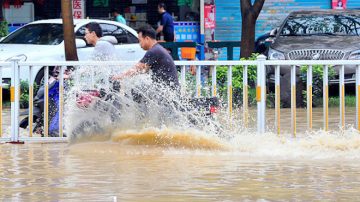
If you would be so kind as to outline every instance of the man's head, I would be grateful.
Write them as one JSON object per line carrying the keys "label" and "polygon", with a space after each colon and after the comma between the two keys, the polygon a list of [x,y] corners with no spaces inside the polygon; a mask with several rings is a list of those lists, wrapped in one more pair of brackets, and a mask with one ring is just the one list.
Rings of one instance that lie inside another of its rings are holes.
{"label": "man's head", "polygon": [[138,36],[140,45],[144,50],[148,50],[157,42],[156,39],[156,32],[150,25],[146,25],[144,26],[139,28],[138,31]]}
{"label": "man's head", "polygon": [[102,37],[102,30],[99,24],[95,22],[92,22],[86,25],[85,34],[85,40],[86,40],[88,44],[96,45],[97,40],[101,37]]}
{"label": "man's head", "polygon": [[121,13],[115,8],[113,8],[110,12],[113,17],[115,17],[119,15]]}
{"label": "man's head", "polygon": [[165,3],[161,2],[158,4],[158,12],[161,14],[165,12],[166,12],[166,7]]}

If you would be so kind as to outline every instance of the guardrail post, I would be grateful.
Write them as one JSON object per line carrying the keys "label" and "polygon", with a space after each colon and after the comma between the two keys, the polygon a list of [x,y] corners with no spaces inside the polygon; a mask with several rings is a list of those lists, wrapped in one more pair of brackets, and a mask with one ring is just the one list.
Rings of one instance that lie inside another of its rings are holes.
{"label": "guardrail post", "polygon": [[291,67],[291,127],[293,136],[296,137],[296,66],[294,65],[292,66]]}
{"label": "guardrail post", "polygon": [[181,87],[181,93],[184,94],[185,94],[186,90],[186,67],[187,66],[183,65],[181,67],[181,77],[180,81]]}
{"label": "guardrail post", "polygon": [[201,86],[202,88],[201,79],[201,66],[199,66],[201,65],[197,66],[196,73],[196,96],[197,98],[201,97]]}
{"label": "guardrail post", "polygon": [[228,107],[228,113],[230,118],[232,118],[232,111],[233,107],[232,109],[233,101],[233,95],[232,78],[232,66],[230,66],[228,67],[227,76],[227,91]]}
{"label": "guardrail post", "polygon": [[280,95],[280,65],[277,65],[275,69],[275,118],[276,132],[279,136],[280,134],[280,100],[281,102]]}
{"label": "guardrail post", "polygon": [[33,75],[33,67],[31,66],[29,66],[29,104],[28,102],[29,110],[29,120],[28,124],[29,128],[29,137],[32,137],[33,135],[33,103],[34,105],[33,100],[34,96],[33,95],[34,87],[34,83],[32,79],[33,78],[32,73]]}
{"label": "guardrail post", "polygon": [[345,90],[344,71],[345,73],[344,69],[345,69],[344,65],[342,65],[339,72],[340,81],[339,84],[339,88],[340,106],[340,124],[341,130],[344,130],[345,128]]}
{"label": "guardrail post", "polygon": [[312,98],[313,96],[312,91],[312,87],[313,77],[312,70],[313,72],[312,65],[310,65],[307,70],[307,124],[308,130],[312,130],[312,121],[313,123],[312,116],[312,111],[313,113],[312,106],[313,103]]}
{"label": "guardrail post", "polygon": [[328,104],[328,65],[325,65],[323,73],[323,112],[324,126],[323,126],[325,131],[328,131],[328,116],[329,114],[328,109],[329,111]]}
{"label": "guardrail post", "polygon": [[11,109],[11,136],[10,143],[20,143],[19,140],[19,110],[20,104],[19,106],[20,98],[20,79],[18,59],[13,59],[12,61],[11,59],[12,67],[12,74],[10,91]]}
{"label": "guardrail post", "polygon": [[48,137],[49,133],[48,135],[49,129],[48,131],[49,125],[49,119],[48,121],[49,115],[49,66],[45,66],[44,71],[44,128],[44,136],[47,137]]}
{"label": "guardrail post", "polygon": [[59,94],[59,127],[59,136],[62,137],[63,137],[63,120],[64,102],[64,78],[65,68],[67,68],[68,67],[61,66],[60,73]]}
{"label": "guardrail post", "polygon": [[214,65],[211,69],[212,81],[212,97],[216,97],[217,95],[217,81],[216,74],[217,74],[216,70],[217,72],[216,68],[218,68]]}
{"label": "guardrail post", "polygon": [[263,55],[259,55],[257,58],[258,63],[257,66],[257,85],[256,90],[257,110],[257,132],[260,133],[265,133],[265,125],[266,95],[266,77],[265,73],[266,71],[265,67],[266,68],[264,63],[267,57]]}
{"label": "guardrail post", "polygon": [[249,66],[245,65],[243,71],[243,119],[244,127],[247,128],[248,128],[248,67]]}

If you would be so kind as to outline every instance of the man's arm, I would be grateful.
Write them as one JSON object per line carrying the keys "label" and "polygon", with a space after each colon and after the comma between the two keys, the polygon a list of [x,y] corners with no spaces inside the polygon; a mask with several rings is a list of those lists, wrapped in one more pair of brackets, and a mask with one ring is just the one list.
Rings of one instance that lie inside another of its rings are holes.
{"label": "man's arm", "polygon": [[157,34],[163,31],[163,29],[167,22],[167,20],[165,16],[166,15],[162,15],[161,19],[160,24],[156,30],[156,32]]}
{"label": "man's arm", "polygon": [[147,64],[139,62],[140,63],[138,63],[130,69],[118,75],[113,76],[112,79],[115,80],[121,80],[125,78],[133,76],[141,73],[145,73],[149,71],[150,67]]}
{"label": "man's arm", "polygon": [[163,31],[163,25],[162,25],[158,26],[158,27],[156,31],[157,34]]}

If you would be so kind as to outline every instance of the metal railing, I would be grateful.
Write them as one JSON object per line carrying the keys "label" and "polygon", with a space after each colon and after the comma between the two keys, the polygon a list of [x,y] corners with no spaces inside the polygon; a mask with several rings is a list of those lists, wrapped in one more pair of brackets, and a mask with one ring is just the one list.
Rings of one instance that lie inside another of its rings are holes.
{"label": "metal railing", "polygon": [[[201,69],[205,66],[212,66],[210,74],[211,76],[211,96],[218,96],[217,87],[217,66],[227,67],[227,110],[230,117],[233,113],[233,93],[232,74],[233,66],[243,68],[243,91],[242,114],[244,126],[247,127],[249,114],[248,107],[248,91],[249,87],[248,80],[248,66],[257,66],[256,94],[257,108],[257,132],[262,133],[266,132],[266,80],[266,69],[269,65],[275,67],[275,132],[280,134],[280,73],[282,68],[291,68],[291,122],[292,134],[296,137],[296,69],[300,66],[307,65],[307,126],[310,131],[313,123],[312,110],[312,76],[312,67],[315,65],[320,65],[324,67],[323,80],[323,116],[324,130],[328,130],[329,115],[328,98],[329,100],[328,73],[329,66],[340,65],[339,95],[340,99],[340,125],[342,130],[345,126],[345,99],[344,76],[344,70],[347,65],[356,65],[356,116],[355,125],[360,132],[360,61],[341,60],[331,61],[315,61],[291,60],[287,61],[279,60],[266,60],[264,56],[260,56],[254,61],[175,61],[175,64],[180,67],[180,82],[182,90],[186,89],[186,66],[194,65],[197,67],[196,80],[196,97],[201,97]],[[69,66],[115,66],[134,65],[134,61],[84,62],[19,62],[15,60],[10,62],[0,63],[0,79],[1,77],[2,68],[12,68],[12,77],[10,90],[11,94],[11,136],[10,141],[15,142],[22,140],[37,140],[37,139],[54,141],[55,140],[62,141],[66,139],[63,136],[63,125],[66,124],[63,120],[64,90],[64,79],[62,73],[60,75],[60,84],[59,129],[59,138],[48,137],[48,126],[49,100],[48,93],[49,89],[48,82],[48,72],[49,66],[61,66],[61,73]],[[28,137],[19,137],[19,109],[20,89],[19,68],[30,68],[29,83],[29,128],[32,128],[34,84],[31,78],[33,78],[33,66],[45,67],[45,88],[44,121],[44,138],[34,137],[31,129]],[[2,113],[0,113],[0,127],[2,126]],[[2,97],[0,103],[0,110],[2,110]],[[1,136],[4,129],[0,128],[0,134]],[[0,91],[2,91],[2,82],[0,82]]]}
{"label": "metal railing", "polygon": [[355,86],[356,90],[356,116],[355,125],[358,131],[360,131],[360,109],[359,111],[360,103],[360,61],[352,60],[329,60],[325,61],[321,60],[312,61],[304,60],[288,60],[284,61],[280,60],[274,61],[269,60],[265,62],[265,66],[275,66],[275,78],[276,90],[275,94],[276,100],[276,105],[275,116],[277,132],[279,133],[280,129],[280,68],[285,68],[281,66],[291,67],[291,122],[292,134],[296,137],[296,68],[302,66],[307,66],[307,105],[307,126],[308,130],[312,130],[313,119],[312,116],[312,97],[313,71],[312,67],[315,65],[319,65],[323,67],[323,129],[328,132],[329,128],[329,79],[329,66],[340,66],[339,75],[339,94],[340,102],[339,106],[340,112],[340,128],[345,129],[345,82],[344,78],[345,70],[344,72],[346,66],[356,66],[356,82]]}

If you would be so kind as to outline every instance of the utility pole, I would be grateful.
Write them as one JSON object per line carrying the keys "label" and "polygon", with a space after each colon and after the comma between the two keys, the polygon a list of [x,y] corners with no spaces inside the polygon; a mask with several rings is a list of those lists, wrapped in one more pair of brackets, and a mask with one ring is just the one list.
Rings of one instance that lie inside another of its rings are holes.
{"label": "utility pole", "polygon": [[78,57],[77,52],[75,40],[74,25],[73,21],[72,8],[72,1],[70,0],[61,0],[61,10],[63,23],[64,41],[65,55],[66,61],[78,61]]}

